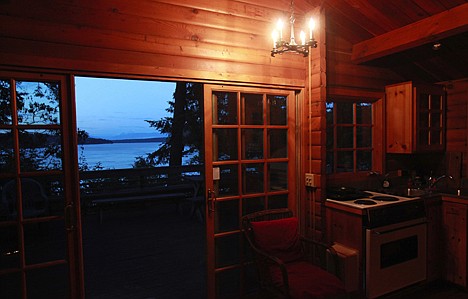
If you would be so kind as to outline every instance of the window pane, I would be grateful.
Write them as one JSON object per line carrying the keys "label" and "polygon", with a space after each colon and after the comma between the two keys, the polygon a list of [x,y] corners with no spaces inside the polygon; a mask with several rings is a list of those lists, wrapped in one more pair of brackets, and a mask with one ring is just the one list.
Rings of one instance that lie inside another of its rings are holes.
{"label": "window pane", "polygon": [[333,125],[334,123],[334,113],[333,115],[334,107],[334,103],[328,102],[326,104],[326,121],[327,125]]}
{"label": "window pane", "polygon": [[[30,178],[23,178],[21,181],[21,188],[22,210],[24,218],[33,218],[50,216],[50,199],[46,192],[46,188],[40,180],[41,178],[34,179]],[[3,187],[2,194],[3,202],[2,213],[10,220],[15,220],[18,216],[17,203],[20,199],[17,195],[17,185],[15,180],[9,180]],[[63,204],[62,206],[62,212],[63,210]]]}
{"label": "window pane", "polygon": [[54,170],[60,170],[62,167],[62,162],[61,135],[59,130],[24,130],[19,132],[20,154],[20,166],[22,171]]}
{"label": "window pane", "polygon": [[14,172],[15,167],[14,158],[13,141],[12,134],[10,130],[0,130],[0,173],[10,173]]}
{"label": "window pane", "polygon": [[[16,268],[20,267],[21,258],[19,246],[18,235],[18,228],[15,224],[14,226],[4,226],[0,227],[0,248],[2,256],[0,259],[0,270],[12,268]],[[0,211],[0,221],[5,220],[13,220],[8,218],[8,215],[4,215],[4,211]],[[1,283],[3,276],[0,276],[0,295],[2,290]]]}
{"label": "window pane", "polygon": [[287,208],[288,206],[288,195],[286,194],[283,194],[279,195],[269,196],[268,201],[268,209],[283,208]]}
{"label": "window pane", "polygon": [[287,125],[287,96],[269,95],[267,97],[267,101],[269,108],[269,120],[268,124],[273,125]]}
{"label": "window pane", "polygon": [[253,160],[257,159],[261,159],[264,157],[263,152],[263,129],[242,129],[242,159]]}
{"label": "window pane", "polygon": [[27,298],[68,298],[69,289],[69,270],[68,265],[55,265],[50,267],[44,268],[32,269],[26,272],[27,293]]}
{"label": "window pane", "polygon": [[334,172],[334,152],[332,151],[327,151],[326,162],[326,170],[327,174],[330,174]]}
{"label": "window pane", "polygon": [[244,112],[242,124],[255,125],[263,125],[263,94],[241,94]]}
{"label": "window pane", "polygon": [[371,127],[357,127],[356,130],[356,140],[357,146],[358,148],[367,147],[371,147],[372,145],[372,132]]}
{"label": "window pane", "polygon": [[420,103],[420,108],[425,110],[429,109],[429,95],[427,94],[423,94],[421,93],[419,97]]}
{"label": "window pane", "polygon": [[17,81],[16,85],[17,99],[18,121],[19,124],[60,124],[60,111],[59,107],[60,97],[60,84],[56,82],[51,83],[49,82],[39,82]]}
{"label": "window pane", "polygon": [[370,151],[357,151],[357,170],[360,171],[368,171],[372,170],[372,152]]}
{"label": "window pane", "polygon": [[326,138],[326,146],[327,150],[329,150],[333,149],[334,145],[334,131],[333,127],[328,127],[326,130],[327,133]]}
{"label": "window pane", "polygon": [[213,129],[213,160],[215,161],[238,160],[237,143],[237,129]]}
{"label": "window pane", "polygon": [[371,124],[372,122],[372,104],[370,103],[357,103],[356,106],[356,123],[359,124]]}
{"label": "window pane", "polygon": [[[241,298],[240,289],[241,274],[239,268],[235,268],[231,269],[225,269],[221,271],[215,273],[216,277],[216,298]],[[239,245],[232,242],[231,247],[235,247]],[[230,245],[228,244],[226,247]]]}
{"label": "window pane", "polygon": [[5,80],[0,80],[0,124],[11,125],[12,123],[11,102],[11,87],[9,81]]}
{"label": "window pane", "polygon": [[353,133],[354,135],[354,128],[352,127],[343,127],[339,126],[341,127],[337,127],[337,148],[353,148],[353,144],[354,138]]}
{"label": "window pane", "polygon": [[354,164],[353,151],[340,151],[338,152],[337,153],[337,172],[353,172],[354,170]]}
{"label": "window pane", "polygon": [[223,165],[219,166],[220,170],[220,180],[215,181],[215,184],[218,184],[218,197],[223,197],[235,195],[239,195],[238,184],[238,170],[237,165]]}
{"label": "window pane", "polygon": [[255,197],[253,198],[243,198],[242,202],[243,202],[242,208],[243,212],[243,216],[254,212],[260,211],[265,209],[265,205],[264,203],[265,201],[264,197]]}
{"label": "window pane", "polygon": [[438,110],[442,109],[442,96],[436,95],[431,95],[431,109]]}
{"label": "window pane", "polygon": [[216,212],[214,213],[215,217],[215,232],[217,233],[230,231],[239,229],[239,201],[239,199],[231,200],[217,201],[215,205]]}
{"label": "window pane", "polygon": [[213,124],[237,124],[237,93],[233,92],[213,92]]}
{"label": "window pane", "polygon": [[243,172],[243,193],[246,194],[256,193],[260,193],[264,192],[264,165],[261,163],[256,163],[254,164],[243,164],[242,168]]}
{"label": "window pane", "polygon": [[25,262],[29,265],[55,260],[66,259],[66,232],[63,220],[59,221],[52,221],[45,223],[39,223],[29,224],[24,226],[25,250]]}
{"label": "window pane", "polygon": [[419,116],[419,123],[421,128],[428,128],[429,126],[429,114],[427,113],[420,113]]}
{"label": "window pane", "polygon": [[427,129],[423,129],[418,132],[419,137],[419,141],[418,141],[420,145],[429,145],[430,143],[429,137],[430,138],[429,134],[429,130]]}
{"label": "window pane", "polygon": [[0,293],[2,296],[2,298],[6,298],[17,299],[23,298],[22,295],[22,283],[21,285],[22,277],[21,278],[22,274],[21,272],[13,272],[15,273],[4,274],[0,276]]}
{"label": "window pane", "polygon": [[286,162],[283,162],[279,163],[271,163],[268,165],[269,177],[269,190],[271,191],[286,190],[288,189],[288,163]]}
{"label": "window pane", "polygon": [[443,144],[442,143],[442,134],[441,130],[431,130],[430,133],[430,141],[431,145]]}
{"label": "window pane", "polygon": [[435,113],[431,113],[430,115],[431,125],[430,123],[431,128],[435,129],[439,129],[441,126],[441,113],[437,113],[437,112]]}
{"label": "window pane", "polygon": [[287,158],[288,153],[287,150],[287,144],[288,146],[287,137],[287,129],[269,129],[268,132],[269,151],[269,155],[268,158]]}
{"label": "window pane", "polygon": [[337,103],[336,106],[337,114],[337,118],[336,123],[339,124],[352,124],[354,119],[353,110],[353,103]]}

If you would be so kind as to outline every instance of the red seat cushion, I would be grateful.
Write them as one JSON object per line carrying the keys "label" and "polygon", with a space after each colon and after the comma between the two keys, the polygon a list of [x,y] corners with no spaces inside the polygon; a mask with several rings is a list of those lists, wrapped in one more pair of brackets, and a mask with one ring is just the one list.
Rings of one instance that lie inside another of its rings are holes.
{"label": "red seat cushion", "polygon": [[[298,299],[323,299],[328,298],[346,293],[343,284],[337,277],[307,261],[298,261],[286,264],[291,298]],[[277,285],[283,285],[281,272],[278,267],[272,267],[271,271],[273,282]]]}
{"label": "red seat cushion", "polygon": [[298,230],[298,219],[294,217],[275,220],[263,221],[255,222],[251,222],[255,242],[258,248],[264,251],[268,254],[272,255],[280,259],[286,263],[300,259],[303,255],[301,248]]}

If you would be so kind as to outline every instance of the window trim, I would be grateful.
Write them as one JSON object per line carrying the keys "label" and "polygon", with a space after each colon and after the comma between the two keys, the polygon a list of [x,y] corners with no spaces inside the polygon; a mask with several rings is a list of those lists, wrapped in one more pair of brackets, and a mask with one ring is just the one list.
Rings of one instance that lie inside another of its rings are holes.
{"label": "window trim", "polygon": [[[335,179],[358,180],[367,177],[369,171],[374,171],[384,173],[384,152],[385,144],[384,146],[385,134],[384,136],[385,128],[385,118],[383,109],[384,105],[384,101],[383,97],[378,99],[361,98],[351,97],[334,97],[330,96],[326,103],[333,102],[351,103],[364,102],[372,103],[372,146],[373,150],[371,170],[367,171],[347,172],[342,172],[338,173],[334,172],[330,173],[326,173],[327,177],[331,179]],[[328,152],[325,148],[325,160]],[[325,134],[326,132],[326,124],[325,126]],[[355,151],[354,147],[353,151]]]}

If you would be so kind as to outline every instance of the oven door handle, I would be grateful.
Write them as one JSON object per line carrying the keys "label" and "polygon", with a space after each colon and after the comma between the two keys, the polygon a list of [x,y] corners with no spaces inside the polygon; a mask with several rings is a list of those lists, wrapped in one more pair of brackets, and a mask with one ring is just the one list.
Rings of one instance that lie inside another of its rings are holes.
{"label": "oven door handle", "polygon": [[406,226],[399,227],[384,231],[381,231],[371,230],[371,234],[372,233],[376,235],[381,235],[394,232],[399,230],[408,228],[416,226],[423,224],[427,224],[429,222],[427,221],[423,221],[415,224],[411,224]]}

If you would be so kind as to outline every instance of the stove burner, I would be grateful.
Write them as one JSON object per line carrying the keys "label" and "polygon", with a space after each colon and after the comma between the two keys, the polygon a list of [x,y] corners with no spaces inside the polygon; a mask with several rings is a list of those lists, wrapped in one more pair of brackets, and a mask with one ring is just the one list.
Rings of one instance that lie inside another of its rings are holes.
{"label": "stove burner", "polygon": [[375,196],[370,199],[381,201],[385,201],[387,202],[394,201],[398,201],[400,200],[396,197],[390,196]]}
{"label": "stove burner", "polygon": [[370,205],[376,205],[377,203],[375,201],[366,199],[358,199],[360,200],[355,200],[354,202],[355,204]]}

